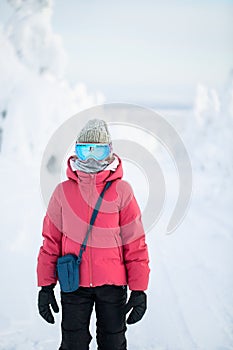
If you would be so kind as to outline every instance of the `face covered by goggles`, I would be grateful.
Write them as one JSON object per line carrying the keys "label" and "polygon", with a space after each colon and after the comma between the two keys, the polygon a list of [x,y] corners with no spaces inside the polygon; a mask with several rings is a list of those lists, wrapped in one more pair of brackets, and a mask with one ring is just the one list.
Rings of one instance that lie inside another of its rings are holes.
{"label": "face covered by goggles", "polygon": [[106,159],[110,154],[112,149],[112,144],[104,143],[76,143],[75,148],[75,152],[78,158],[82,161],[86,161],[90,158],[94,158],[97,161],[102,161]]}

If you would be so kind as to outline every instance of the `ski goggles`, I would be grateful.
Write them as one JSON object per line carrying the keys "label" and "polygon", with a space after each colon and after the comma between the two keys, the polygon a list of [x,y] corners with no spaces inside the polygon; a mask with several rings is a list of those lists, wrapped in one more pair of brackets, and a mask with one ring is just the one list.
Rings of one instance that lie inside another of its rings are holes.
{"label": "ski goggles", "polygon": [[111,142],[110,144],[106,143],[76,143],[75,148],[75,152],[77,156],[80,160],[84,161],[91,157],[99,161],[103,160],[109,156],[112,148],[111,147]]}

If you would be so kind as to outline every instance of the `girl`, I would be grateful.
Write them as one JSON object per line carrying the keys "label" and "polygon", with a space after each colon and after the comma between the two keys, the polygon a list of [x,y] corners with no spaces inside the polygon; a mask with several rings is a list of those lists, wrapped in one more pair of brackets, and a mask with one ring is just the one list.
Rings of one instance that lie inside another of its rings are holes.
{"label": "girl", "polygon": [[[149,265],[148,251],[141,219],[141,213],[131,186],[128,182],[122,179],[123,173],[121,158],[117,154],[113,153],[111,137],[106,122],[100,119],[93,119],[88,121],[77,137],[75,149],[76,155],[68,158],[67,173],[68,180],[61,183],[56,187],[51,197],[46,214],[44,218],[42,234],[44,239],[38,255],[37,272],[39,290],[38,303],[39,313],[48,323],[54,323],[54,319],[51,309],[55,312],[59,311],[54,292],[54,288],[58,280],[56,272],[56,264],[58,258],[67,254],[78,254],[89,224],[91,215],[99,195],[108,181],[112,181],[111,185],[106,191],[88,241],[80,266],[80,279],[79,288],[73,292],[61,292],[62,319],[61,324],[62,341],[59,350],[88,350],[92,337],[89,330],[90,319],[94,306],[96,314],[96,331],[98,350],[127,350],[127,344],[125,333],[127,328],[125,323],[132,324],[138,322],[143,316],[147,307],[147,301],[145,291],[148,287],[149,274],[150,270]],[[127,289],[131,291],[130,296],[127,303]],[[126,313],[131,312],[126,321]]]}

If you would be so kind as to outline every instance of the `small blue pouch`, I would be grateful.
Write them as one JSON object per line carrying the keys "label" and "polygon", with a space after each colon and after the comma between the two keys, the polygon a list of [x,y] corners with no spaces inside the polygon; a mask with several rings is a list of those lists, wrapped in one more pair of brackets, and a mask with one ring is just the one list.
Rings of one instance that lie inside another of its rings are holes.
{"label": "small blue pouch", "polygon": [[58,258],[57,263],[57,272],[61,290],[64,292],[72,292],[78,289],[79,287],[79,267],[80,261],[76,255],[70,254],[68,254]]}

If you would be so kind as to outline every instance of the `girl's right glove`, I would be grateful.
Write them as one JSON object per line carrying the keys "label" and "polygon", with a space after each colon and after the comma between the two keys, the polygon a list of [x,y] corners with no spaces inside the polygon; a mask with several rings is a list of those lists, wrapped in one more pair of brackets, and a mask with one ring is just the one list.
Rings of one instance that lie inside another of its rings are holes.
{"label": "girl's right glove", "polygon": [[130,297],[126,305],[125,306],[125,313],[127,313],[133,308],[127,320],[126,319],[127,324],[133,324],[141,320],[146,311],[147,307],[147,296],[144,291],[131,291]]}
{"label": "girl's right glove", "polygon": [[56,301],[54,293],[54,290],[55,284],[52,284],[48,286],[43,286],[39,292],[38,299],[38,304],[39,314],[49,323],[55,324],[54,318],[51,311],[50,305],[55,313],[59,313],[59,308]]}

